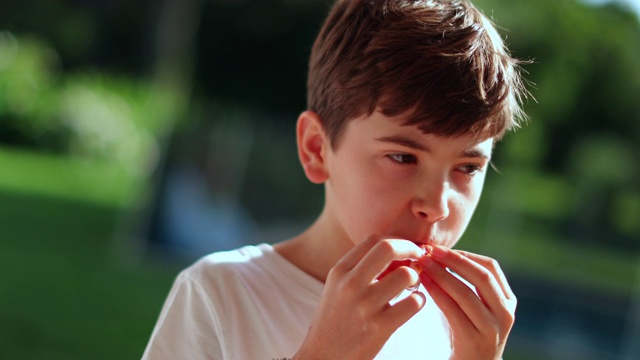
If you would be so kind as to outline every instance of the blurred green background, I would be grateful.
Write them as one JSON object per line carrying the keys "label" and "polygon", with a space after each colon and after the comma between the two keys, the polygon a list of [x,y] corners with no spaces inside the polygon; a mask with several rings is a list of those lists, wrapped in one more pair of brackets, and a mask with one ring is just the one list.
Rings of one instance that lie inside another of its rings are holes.
{"label": "blurred green background", "polygon": [[[321,209],[322,189],[307,182],[296,159],[293,125],[305,105],[306,63],[310,47],[331,2],[323,0],[164,0],[160,1],[90,0],[12,0],[0,2],[0,359],[139,359],[176,272],[207,252],[266,241],[277,242],[305,227]],[[636,0],[614,2],[566,0],[476,0],[476,4],[496,21],[516,57],[534,61],[525,68],[533,97],[525,105],[532,122],[506,138],[496,149],[495,164],[501,173],[490,172],[475,218],[458,246],[499,259],[519,298],[518,318],[505,354],[506,359],[640,359],[640,24]]]}

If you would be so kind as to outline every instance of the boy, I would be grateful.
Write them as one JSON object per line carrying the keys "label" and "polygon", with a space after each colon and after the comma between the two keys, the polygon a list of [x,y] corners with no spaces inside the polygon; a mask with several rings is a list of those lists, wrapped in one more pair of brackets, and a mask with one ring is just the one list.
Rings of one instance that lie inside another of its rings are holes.
{"label": "boy", "polygon": [[145,352],[144,359],[411,359],[500,359],[514,319],[516,300],[495,259],[452,249],[464,231],[479,199],[494,143],[521,118],[520,96],[523,92],[516,61],[509,56],[492,24],[466,0],[337,0],[324,24],[311,53],[308,86],[308,109],[300,115],[297,125],[298,155],[308,180],[325,186],[325,207],[315,223],[300,235],[272,246],[265,244],[209,255],[181,273],[173,286]]}

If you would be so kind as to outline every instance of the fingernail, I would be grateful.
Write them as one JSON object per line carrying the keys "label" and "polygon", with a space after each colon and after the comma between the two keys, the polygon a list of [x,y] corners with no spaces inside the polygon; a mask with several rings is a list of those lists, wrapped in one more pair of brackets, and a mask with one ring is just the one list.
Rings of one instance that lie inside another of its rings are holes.
{"label": "fingernail", "polygon": [[430,245],[425,245],[424,247],[424,251],[425,250],[427,255],[430,255],[432,253],[433,249],[434,248]]}
{"label": "fingernail", "polygon": [[418,261],[411,261],[410,266],[409,264],[410,268],[411,268],[419,274],[421,273],[422,269],[417,262]]}
{"label": "fingernail", "polygon": [[420,279],[418,279],[415,284],[414,284],[406,289],[407,290],[413,292],[417,291],[418,290],[421,283]]}
{"label": "fingernail", "polygon": [[447,254],[447,250],[442,247],[438,246],[437,246],[432,249],[431,253],[434,257],[439,258],[444,258]]}

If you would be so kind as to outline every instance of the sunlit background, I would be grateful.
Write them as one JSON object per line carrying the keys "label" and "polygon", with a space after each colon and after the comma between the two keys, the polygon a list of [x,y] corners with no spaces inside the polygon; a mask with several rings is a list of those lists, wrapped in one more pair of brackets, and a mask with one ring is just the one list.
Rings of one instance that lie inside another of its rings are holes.
{"label": "sunlit background", "polygon": [[[303,229],[320,211],[323,189],[307,182],[295,156],[294,122],[305,106],[306,63],[310,47],[329,6],[330,0],[63,0],[0,1],[0,359],[139,359],[176,273],[207,252],[284,239]],[[501,173],[491,171],[475,218],[458,246],[499,259],[519,299],[518,318],[505,354],[505,359],[640,359],[640,20],[639,1],[517,0],[476,0],[477,5],[494,18],[516,57],[534,62],[526,67],[532,97],[525,103],[531,123],[506,138],[496,149],[495,164]]]}

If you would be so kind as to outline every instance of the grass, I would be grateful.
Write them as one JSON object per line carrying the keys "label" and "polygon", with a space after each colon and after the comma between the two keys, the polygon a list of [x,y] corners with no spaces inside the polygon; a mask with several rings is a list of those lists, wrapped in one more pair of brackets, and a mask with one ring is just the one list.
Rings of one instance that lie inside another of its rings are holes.
{"label": "grass", "polygon": [[0,189],[5,191],[40,195],[68,200],[74,200],[112,206],[122,207],[130,204],[135,197],[136,180],[120,169],[110,164],[67,157],[51,154],[46,154],[8,148],[0,148]]}
{"label": "grass", "polygon": [[123,252],[118,234],[122,234],[125,205],[131,202],[131,186],[121,174],[106,166],[4,149],[0,155],[0,284],[0,359],[125,359],[140,358],[172,281],[178,270],[179,266],[154,263],[151,257],[130,261],[135,254]]}
{"label": "grass", "polygon": [[136,265],[122,262],[114,251],[114,233],[120,214],[119,208],[19,194],[0,193],[0,273],[3,277],[0,298],[0,359],[127,359],[140,357],[177,268],[159,266],[146,262]]}

